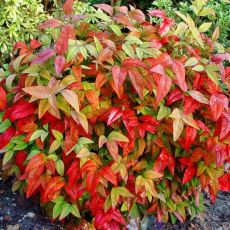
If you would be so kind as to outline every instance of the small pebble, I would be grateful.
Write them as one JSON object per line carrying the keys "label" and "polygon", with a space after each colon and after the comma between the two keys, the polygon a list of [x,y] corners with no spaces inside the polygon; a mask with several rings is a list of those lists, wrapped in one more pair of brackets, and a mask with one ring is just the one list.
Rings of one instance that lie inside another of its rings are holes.
{"label": "small pebble", "polygon": [[27,217],[32,218],[35,216],[35,213],[32,212],[28,212],[26,215]]}

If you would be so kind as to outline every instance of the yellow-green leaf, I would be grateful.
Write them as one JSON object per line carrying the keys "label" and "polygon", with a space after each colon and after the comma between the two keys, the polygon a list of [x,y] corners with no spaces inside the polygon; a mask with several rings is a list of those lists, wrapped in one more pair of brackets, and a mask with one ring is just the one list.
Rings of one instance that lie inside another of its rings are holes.
{"label": "yellow-green leaf", "polygon": [[127,137],[120,133],[116,131],[113,131],[109,134],[108,139],[108,140],[113,141],[130,142],[129,141],[129,139]]}
{"label": "yellow-green leaf", "polygon": [[59,140],[54,140],[51,145],[49,151],[49,153],[53,153],[54,152],[60,147],[62,142]]}
{"label": "yellow-green leaf", "polygon": [[202,33],[207,31],[207,29],[208,31],[212,24],[211,22],[210,22],[205,23],[201,24],[199,28],[199,32],[201,32]]}
{"label": "yellow-green leaf", "polygon": [[182,119],[175,119],[173,122],[173,140],[176,141],[178,140],[182,132],[184,127],[184,123],[183,123]]}
{"label": "yellow-green leaf", "polygon": [[185,64],[185,67],[195,66],[198,62],[197,58],[193,57],[192,57],[188,59]]}
{"label": "yellow-green leaf", "polygon": [[56,161],[55,166],[56,169],[59,175],[62,176],[64,175],[64,164],[62,160],[60,159]]}

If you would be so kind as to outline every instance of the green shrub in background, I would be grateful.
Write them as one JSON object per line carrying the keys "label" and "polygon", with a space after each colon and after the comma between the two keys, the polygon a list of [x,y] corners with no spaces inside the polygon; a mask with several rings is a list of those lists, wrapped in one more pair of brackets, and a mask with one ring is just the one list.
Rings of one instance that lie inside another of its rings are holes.
{"label": "green shrub in background", "polygon": [[[212,21],[212,28],[219,26],[220,32],[219,42],[225,47],[230,47],[230,36],[229,38],[230,32],[230,0],[203,0],[187,1],[183,1],[163,0],[155,0],[152,4],[153,8],[163,9],[166,13],[170,17],[175,19],[178,22],[182,20],[176,15],[176,11],[179,11],[184,14],[189,14],[198,25],[200,25],[204,22]],[[212,34],[209,34],[211,30],[208,30],[209,37]]]}
{"label": "green shrub in background", "polygon": [[0,6],[0,63],[4,63],[9,57],[12,52],[12,47],[16,41],[28,41],[32,38],[38,37],[39,34],[38,25],[39,24],[46,19],[47,15],[45,14],[43,6],[40,0],[4,0]]}
{"label": "green shrub in background", "polygon": [[[49,35],[43,35],[41,39],[40,35],[41,33],[37,26],[49,17],[56,17],[61,14],[61,9],[59,6],[63,2],[60,0],[50,0],[46,1],[36,0],[5,0],[0,6],[0,65],[6,63],[13,54],[12,49],[16,41],[23,41],[27,42],[33,38],[37,38],[40,37],[41,41],[49,46],[50,39]],[[74,14],[83,14],[92,13],[96,11],[90,4],[90,2],[86,2],[74,1]]]}

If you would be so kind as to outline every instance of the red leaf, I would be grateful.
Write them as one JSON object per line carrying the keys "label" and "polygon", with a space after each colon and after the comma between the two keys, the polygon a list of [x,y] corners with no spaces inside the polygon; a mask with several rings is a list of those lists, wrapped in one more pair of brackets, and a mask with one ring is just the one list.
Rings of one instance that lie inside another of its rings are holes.
{"label": "red leaf", "polygon": [[70,197],[73,201],[75,201],[80,198],[83,193],[84,193],[85,189],[81,188],[81,184],[72,184],[68,183],[70,184],[65,185],[65,190],[66,192]]}
{"label": "red leaf", "polygon": [[194,163],[198,161],[204,156],[205,152],[200,148],[195,148],[192,153],[191,158],[190,156],[190,161]]}
{"label": "red leaf", "polygon": [[16,42],[13,48],[13,50],[20,49],[26,49],[27,51],[28,48],[25,42]]}
{"label": "red leaf", "polygon": [[169,156],[168,161],[168,167],[171,173],[174,175],[175,164],[175,160],[173,156],[170,154],[168,154],[168,158]]}
{"label": "red leaf", "polygon": [[30,43],[30,47],[32,50],[38,48],[43,44],[41,43],[35,39],[32,39]]}
{"label": "red leaf", "polygon": [[15,157],[15,162],[16,164],[19,168],[21,175],[24,174],[26,167],[24,163],[24,162],[26,159],[28,155],[27,154],[25,151],[21,150],[22,151],[18,151]]}
{"label": "red leaf", "polygon": [[220,190],[228,192],[230,191],[230,173],[226,173],[226,174],[218,179],[219,181]]}
{"label": "red leaf", "polygon": [[54,199],[58,196],[59,193],[61,188],[63,187],[65,183],[62,177],[58,176],[54,177],[47,183],[47,184],[44,190],[44,194],[41,198],[42,202],[48,202]]}
{"label": "red leaf", "polygon": [[163,66],[160,64],[158,64],[149,70],[154,73],[156,73],[162,75],[166,74],[165,73]]}
{"label": "red leaf", "polygon": [[118,66],[113,66],[112,69],[112,74],[114,82],[116,88],[119,89],[123,84],[127,76],[127,71],[124,69]]}
{"label": "red leaf", "polygon": [[222,139],[227,136],[230,132],[230,112],[224,112],[223,114],[221,128],[220,139]]}
{"label": "red leaf", "polygon": [[140,73],[137,71],[133,70],[129,70],[128,73],[129,73],[129,77],[131,81],[133,86],[140,97],[142,100],[143,98],[144,82],[142,77]]}
{"label": "red leaf", "polygon": [[98,61],[102,63],[109,60],[112,56],[113,55],[113,51],[108,47],[104,49],[99,53],[98,57]]}
{"label": "red leaf", "polygon": [[37,190],[41,183],[42,179],[41,177],[34,177],[33,179],[29,179],[28,181],[27,188],[26,197],[28,198]]}
{"label": "red leaf", "polygon": [[4,88],[0,86],[0,111],[5,109],[6,108],[7,100],[6,93],[4,89],[2,89]]}
{"label": "red leaf", "polygon": [[102,73],[98,73],[96,78],[95,87],[96,85],[96,90],[100,89],[107,81],[107,76],[106,75]]}
{"label": "red leaf", "polygon": [[163,148],[161,152],[158,157],[154,163],[154,167],[153,169],[158,172],[161,172],[167,167],[169,158],[169,154],[167,152],[166,148]]}
{"label": "red leaf", "polygon": [[104,4],[94,4],[94,6],[106,12],[111,16],[113,15],[113,9],[110,5]]}
{"label": "red leaf", "polygon": [[196,137],[197,133],[197,129],[194,128],[190,126],[187,126],[185,130],[185,142],[183,142],[183,144],[187,152],[189,152],[190,146],[192,144]]}
{"label": "red leaf", "polygon": [[53,49],[49,48],[48,48],[44,50],[39,53],[38,54],[33,60],[31,64],[33,65],[34,64],[39,64],[44,62],[49,59],[53,56],[54,56],[55,52]]}
{"label": "red leaf", "polygon": [[130,68],[131,67],[140,67],[145,68],[147,67],[145,63],[142,61],[138,59],[130,58],[126,58],[122,63],[122,67]]}
{"label": "red leaf", "polygon": [[121,213],[116,209],[109,208],[111,209],[107,210],[109,211],[107,212],[111,219],[123,225],[126,225],[126,223]]}
{"label": "red leaf", "polygon": [[183,179],[182,184],[184,184],[190,181],[196,173],[197,169],[195,165],[193,165],[191,166],[186,168]]}
{"label": "red leaf", "polygon": [[149,10],[149,15],[152,16],[158,17],[163,19],[166,18],[165,12],[161,10],[151,10],[150,12]]}
{"label": "red leaf", "polygon": [[140,117],[139,116],[139,120],[144,122],[155,126],[159,125],[159,122],[155,120],[153,116],[149,115],[144,115]]}
{"label": "red leaf", "polygon": [[73,10],[73,4],[74,0],[66,0],[66,1],[63,6],[63,10],[66,15],[68,15],[72,14]]}
{"label": "red leaf", "polygon": [[129,20],[129,19],[126,15],[122,14],[120,14],[115,16],[114,15],[113,20],[125,26],[132,26],[132,25]]}
{"label": "red leaf", "polygon": [[216,122],[224,111],[224,109],[228,110],[228,98],[223,94],[222,94],[218,93],[220,94],[215,94],[211,95],[210,100],[210,106],[212,113],[214,122],[215,120]]}
{"label": "red leaf", "polygon": [[172,80],[166,75],[162,75],[161,74],[160,79],[158,83],[157,88],[156,103],[159,104],[163,98],[167,95],[170,89],[172,84]]}
{"label": "red leaf", "polygon": [[101,175],[110,182],[114,185],[117,186],[117,180],[116,175],[112,170],[110,167],[106,166],[104,166],[101,170]]}
{"label": "red leaf", "polygon": [[182,91],[186,92],[188,89],[185,79],[185,70],[184,66],[181,62],[177,61],[173,61],[172,66],[173,71],[175,72],[176,80],[176,84],[180,87]]}
{"label": "red leaf", "polygon": [[123,112],[122,119],[125,126],[128,132],[131,132],[133,127],[137,127],[139,125],[138,120],[134,111],[130,110],[123,110]]}
{"label": "red leaf", "polygon": [[60,37],[58,39],[56,43],[56,52],[60,55],[62,55],[66,50],[67,52],[68,46],[68,40],[71,39],[75,39],[75,31],[73,26],[68,24],[64,26],[60,33]]}
{"label": "red leaf", "polygon": [[174,89],[176,90],[173,90],[170,92],[166,102],[166,106],[170,106],[171,104],[180,100],[183,98],[183,95],[179,89]]}
{"label": "red leaf", "polygon": [[184,96],[184,113],[187,114],[192,113],[197,109],[200,107],[200,103],[193,99],[192,97],[188,96]]}
{"label": "red leaf", "polygon": [[0,144],[0,150],[4,148],[10,141],[14,136],[15,134],[15,129],[13,127],[9,127],[4,133],[0,134],[0,141],[1,139]]}
{"label": "red leaf", "polygon": [[111,125],[113,123],[123,115],[121,114],[123,114],[121,109],[119,108],[115,108],[117,107],[113,108],[111,109],[113,110],[111,110],[107,124],[107,125]]}
{"label": "red leaf", "polygon": [[79,136],[78,129],[76,125],[71,123],[70,128],[71,129],[66,130],[65,140],[64,147],[64,152],[67,152],[71,150],[77,142]]}
{"label": "red leaf", "polygon": [[38,168],[39,166],[44,165],[45,161],[45,157],[44,154],[40,153],[39,153],[35,155],[34,155],[29,162],[26,168],[25,172],[27,173],[33,170],[34,169]]}
{"label": "red leaf", "polygon": [[35,119],[33,115],[29,116],[25,118],[19,119],[17,125],[18,129],[23,132],[28,133],[32,132],[30,133],[32,133],[37,129],[37,125],[34,122]]}
{"label": "red leaf", "polygon": [[58,55],[55,59],[55,65],[56,73],[59,74],[61,73],[65,65],[66,61],[64,56]]}
{"label": "red leaf", "polygon": [[145,21],[145,15],[141,10],[137,9],[132,9],[134,10],[129,11],[128,14],[131,19],[135,20],[140,23],[146,22]]}
{"label": "red leaf", "polygon": [[168,18],[165,19],[164,18],[160,24],[159,29],[159,33],[162,37],[163,36],[169,32],[170,28],[173,23],[172,19]]}
{"label": "red leaf", "polygon": [[20,101],[20,102],[15,104],[11,107],[8,108],[5,113],[3,119],[9,118],[12,121],[14,121],[28,116],[34,114],[36,108],[35,108],[33,103],[31,103],[24,101]]}
{"label": "red leaf", "polygon": [[46,21],[39,25],[40,30],[41,29],[52,28],[56,28],[61,26],[61,21],[57,19],[51,18],[53,19],[47,19]]}

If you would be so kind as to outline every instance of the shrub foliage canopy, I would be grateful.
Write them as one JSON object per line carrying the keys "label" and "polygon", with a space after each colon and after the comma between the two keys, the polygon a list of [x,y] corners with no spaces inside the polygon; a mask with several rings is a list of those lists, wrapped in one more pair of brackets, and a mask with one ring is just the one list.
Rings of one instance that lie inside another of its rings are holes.
{"label": "shrub foliage canopy", "polygon": [[[155,213],[159,221],[184,221],[188,214],[193,216],[202,209],[202,191],[207,191],[213,202],[219,189],[230,190],[229,175],[223,167],[230,157],[230,112],[229,108],[230,70],[222,64],[229,59],[229,53],[215,53],[215,43],[218,38],[218,27],[210,39],[202,32],[207,24],[198,29],[190,16],[177,13],[185,21],[177,25],[160,10],[152,10],[147,17],[139,9],[123,7],[113,7],[103,4],[95,5],[99,10],[89,15],[72,15],[72,0],[67,0],[63,7],[65,19],[49,19],[40,25],[41,30],[51,29],[53,36],[51,46],[43,46],[38,40],[32,40],[28,46],[22,42],[16,43],[14,49],[18,51],[18,57],[10,63],[8,70],[3,73],[7,76],[1,80],[0,99],[1,120],[0,125],[0,149],[4,152],[3,167],[6,176],[14,173],[17,179],[13,185],[13,191],[18,190],[28,198],[37,194],[50,217],[54,219],[67,219],[74,222],[80,226],[87,225],[89,229],[123,229],[128,216],[140,216],[147,213]],[[161,22],[155,26],[152,22],[152,17],[159,17]],[[87,17],[95,17],[98,23],[90,23]]]}

